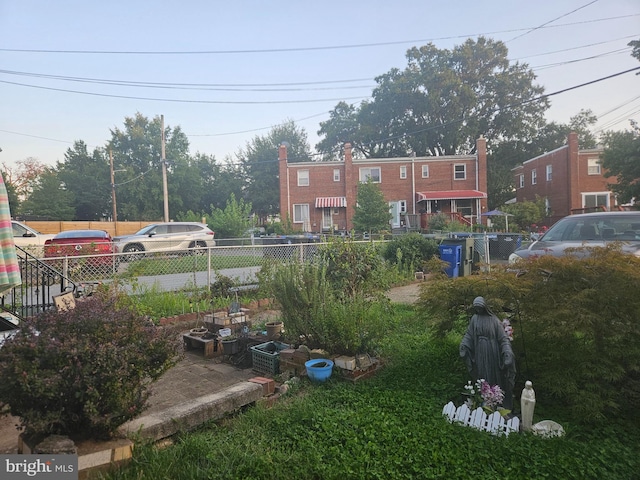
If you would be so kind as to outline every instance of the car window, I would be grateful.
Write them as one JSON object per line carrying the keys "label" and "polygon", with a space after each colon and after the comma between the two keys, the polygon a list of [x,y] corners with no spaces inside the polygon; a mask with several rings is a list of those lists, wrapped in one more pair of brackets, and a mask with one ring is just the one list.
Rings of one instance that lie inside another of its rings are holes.
{"label": "car window", "polygon": [[174,233],[172,234],[180,233],[184,233],[188,231],[188,226],[186,225],[174,224],[176,225],[170,225],[169,228],[169,233]]}
{"label": "car window", "polygon": [[135,235],[148,235],[150,232],[151,234],[156,226],[156,225],[149,225],[136,232]]}
{"label": "car window", "polygon": [[189,225],[188,227],[189,231],[194,232],[199,232],[204,231],[204,227],[197,225]]}
{"label": "car window", "polygon": [[80,238],[91,238],[102,239],[107,237],[106,232],[96,231],[88,231],[67,231],[59,233],[55,238],[59,239]]}
{"label": "car window", "polygon": [[12,224],[13,236],[16,237],[22,237],[27,231],[25,228],[20,225],[16,224]]}

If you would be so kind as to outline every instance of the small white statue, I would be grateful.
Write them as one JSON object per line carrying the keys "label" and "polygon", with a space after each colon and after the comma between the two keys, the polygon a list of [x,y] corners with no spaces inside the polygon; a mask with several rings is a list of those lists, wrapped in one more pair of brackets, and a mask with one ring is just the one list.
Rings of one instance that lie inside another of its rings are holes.
{"label": "small white statue", "polygon": [[533,415],[535,407],[535,391],[533,390],[531,381],[525,381],[525,387],[522,391],[521,398],[521,421],[522,419],[521,427],[523,431],[532,431]]}

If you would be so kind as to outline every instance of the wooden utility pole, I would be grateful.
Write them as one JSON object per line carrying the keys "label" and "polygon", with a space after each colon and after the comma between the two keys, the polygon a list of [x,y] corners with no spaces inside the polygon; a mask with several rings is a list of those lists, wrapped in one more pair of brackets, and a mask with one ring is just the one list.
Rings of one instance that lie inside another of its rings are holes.
{"label": "wooden utility pole", "polygon": [[112,207],[113,211],[112,216],[112,220],[114,223],[114,227],[115,229],[114,234],[117,235],[117,218],[116,197],[115,186],[114,169],[113,158],[111,149],[109,149],[110,169],[110,173],[112,196]]}
{"label": "wooden utility pole", "polygon": [[164,211],[164,221],[167,222],[169,221],[168,194],[167,175],[167,171],[165,155],[165,136],[164,119],[164,115],[161,115],[161,143],[162,171],[163,189]]}

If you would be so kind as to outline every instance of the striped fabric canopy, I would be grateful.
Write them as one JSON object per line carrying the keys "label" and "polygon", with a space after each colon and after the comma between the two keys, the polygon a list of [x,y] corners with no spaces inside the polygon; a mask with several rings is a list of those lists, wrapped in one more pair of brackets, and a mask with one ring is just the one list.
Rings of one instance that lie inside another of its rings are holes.
{"label": "striped fabric canopy", "polygon": [[346,197],[317,197],[315,205],[316,208],[334,208],[345,207],[347,206]]}
{"label": "striped fabric canopy", "polygon": [[0,176],[0,294],[8,290],[21,284],[21,277],[16,252],[13,235],[10,210],[7,191],[1,173]]}

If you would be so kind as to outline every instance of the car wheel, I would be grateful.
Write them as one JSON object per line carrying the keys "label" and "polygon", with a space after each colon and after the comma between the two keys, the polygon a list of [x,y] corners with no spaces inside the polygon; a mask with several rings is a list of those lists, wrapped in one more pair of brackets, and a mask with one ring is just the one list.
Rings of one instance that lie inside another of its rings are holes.
{"label": "car wheel", "polygon": [[123,261],[131,261],[138,260],[144,257],[144,254],[135,255],[132,253],[139,252],[143,252],[145,251],[143,246],[139,244],[132,244],[124,246],[123,253],[127,253],[131,255],[124,255],[122,258]]}
{"label": "car wheel", "polygon": [[206,255],[207,253],[207,246],[205,242],[201,241],[196,241],[198,242],[192,242],[189,247],[192,251],[193,256],[194,255]]}

